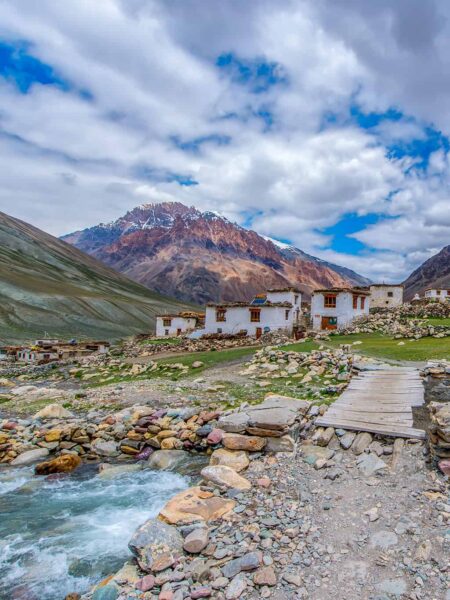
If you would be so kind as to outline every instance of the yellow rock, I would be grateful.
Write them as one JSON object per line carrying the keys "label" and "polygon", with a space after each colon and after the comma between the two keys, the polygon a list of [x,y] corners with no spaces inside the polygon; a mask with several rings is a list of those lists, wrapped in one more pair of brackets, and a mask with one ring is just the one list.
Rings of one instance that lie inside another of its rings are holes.
{"label": "yellow rock", "polygon": [[232,511],[236,504],[235,500],[213,496],[204,492],[198,487],[193,487],[174,496],[165,506],[160,513],[159,518],[164,521],[170,524],[188,524],[200,521],[208,521],[217,519],[228,515]]}
{"label": "yellow rock", "polygon": [[175,437],[177,432],[172,430],[161,430],[157,435],[157,436],[159,440],[163,440],[166,438],[168,438]]}
{"label": "yellow rock", "polygon": [[248,467],[249,463],[249,459],[247,453],[244,451],[234,451],[221,448],[216,450],[212,453],[210,461],[210,465],[217,465],[226,466],[232,468],[234,471],[239,472],[244,470]]}
{"label": "yellow rock", "polygon": [[61,437],[62,431],[63,430],[57,429],[52,429],[54,430],[50,430],[45,434],[44,438],[46,442],[50,442],[59,441]]}
{"label": "yellow rock", "polygon": [[233,450],[256,451],[261,451],[267,443],[265,437],[252,436],[248,436],[235,433],[225,433],[223,437],[223,445],[228,449]]}
{"label": "yellow rock", "polygon": [[171,450],[172,449],[182,449],[183,447],[183,443],[179,439],[172,437],[170,438],[166,438],[162,440],[161,445],[161,449]]}

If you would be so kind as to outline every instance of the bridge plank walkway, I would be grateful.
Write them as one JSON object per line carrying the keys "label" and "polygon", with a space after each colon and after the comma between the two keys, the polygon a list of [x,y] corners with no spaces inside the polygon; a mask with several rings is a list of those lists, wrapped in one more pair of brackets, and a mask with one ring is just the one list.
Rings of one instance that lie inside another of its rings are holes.
{"label": "bridge plank walkway", "polygon": [[353,377],[348,387],[338,399],[331,405],[323,416],[316,419],[316,425],[324,426],[382,434],[397,437],[425,439],[425,431],[413,427],[413,419],[412,408],[424,404],[424,389],[419,373],[416,369],[404,368],[394,368],[377,371],[366,371],[357,376]]}

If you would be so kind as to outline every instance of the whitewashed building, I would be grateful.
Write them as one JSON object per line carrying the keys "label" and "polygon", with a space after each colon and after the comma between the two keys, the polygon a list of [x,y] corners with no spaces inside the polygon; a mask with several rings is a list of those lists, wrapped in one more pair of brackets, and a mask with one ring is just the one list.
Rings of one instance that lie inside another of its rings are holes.
{"label": "whitewashed building", "polygon": [[388,284],[373,284],[369,286],[370,294],[370,308],[391,308],[403,304],[404,285]]}
{"label": "whitewashed building", "polygon": [[249,336],[259,337],[263,334],[275,331],[284,331],[288,334],[292,334],[299,321],[301,310],[301,292],[294,288],[285,288],[281,289],[272,289],[263,294],[257,295],[249,302],[236,302],[215,304],[211,303],[206,306],[205,327],[190,337],[199,337],[206,334],[217,333],[235,334],[244,332]]}
{"label": "whitewashed building", "polygon": [[156,337],[174,337],[188,334],[195,330],[203,320],[203,315],[200,313],[180,313],[176,314],[172,314],[158,315],[156,318]]}
{"label": "whitewashed building", "polygon": [[359,288],[333,288],[329,289],[320,289],[313,292],[311,303],[311,316],[314,330],[330,330],[343,328],[350,324],[354,319],[368,314],[370,306],[370,292]]}
{"label": "whitewashed building", "polygon": [[429,288],[425,290],[424,297],[433,301],[446,302],[450,301],[450,289],[443,289]]}

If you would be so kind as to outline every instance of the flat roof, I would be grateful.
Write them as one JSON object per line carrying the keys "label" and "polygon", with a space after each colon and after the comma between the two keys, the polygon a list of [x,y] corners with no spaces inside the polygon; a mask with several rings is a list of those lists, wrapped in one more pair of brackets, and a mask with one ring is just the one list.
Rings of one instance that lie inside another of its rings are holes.
{"label": "flat roof", "polygon": [[430,291],[434,290],[439,291],[445,291],[449,292],[450,290],[449,288],[426,288],[425,291]]}
{"label": "flat roof", "polygon": [[298,288],[294,287],[286,287],[284,288],[275,288],[269,289],[268,288],[267,293],[271,293],[288,292],[301,293],[301,292]]}
{"label": "flat roof", "polygon": [[370,292],[363,290],[365,289],[359,288],[343,288],[336,287],[332,288],[328,288],[320,289],[313,290],[313,293],[349,293],[370,296]]}
{"label": "flat roof", "polygon": [[380,284],[370,284],[369,288],[370,287],[399,287],[404,288],[404,285],[402,284],[382,284],[378,283]]}
{"label": "flat roof", "polygon": [[247,302],[239,302],[217,303],[209,303],[206,305],[207,307],[226,308],[231,308],[235,307],[246,308],[246,307],[254,309],[256,308],[277,307],[281,307],[292,308],[292,303],[288,302],[273,302],[267,301],[263,304],[257,305]]}

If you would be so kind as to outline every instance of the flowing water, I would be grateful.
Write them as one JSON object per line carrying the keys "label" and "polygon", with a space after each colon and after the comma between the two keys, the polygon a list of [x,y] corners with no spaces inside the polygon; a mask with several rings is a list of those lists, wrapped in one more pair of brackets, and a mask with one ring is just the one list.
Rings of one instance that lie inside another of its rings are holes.
{"label": "flowing water", "polygon": [[34,476],[32,467],[0,469],[0,600],[61,600],[70,592],[85,592],[92,585],[119,568],[130,555],[127,546],[129,539],[136,528],[148,518],[156,516],[169,497],[189,486],[189,478],[175,473],[147,469],[123,474],[109,480],[99,477],[95,466],[86,466],[69,475],[40,478]]}

